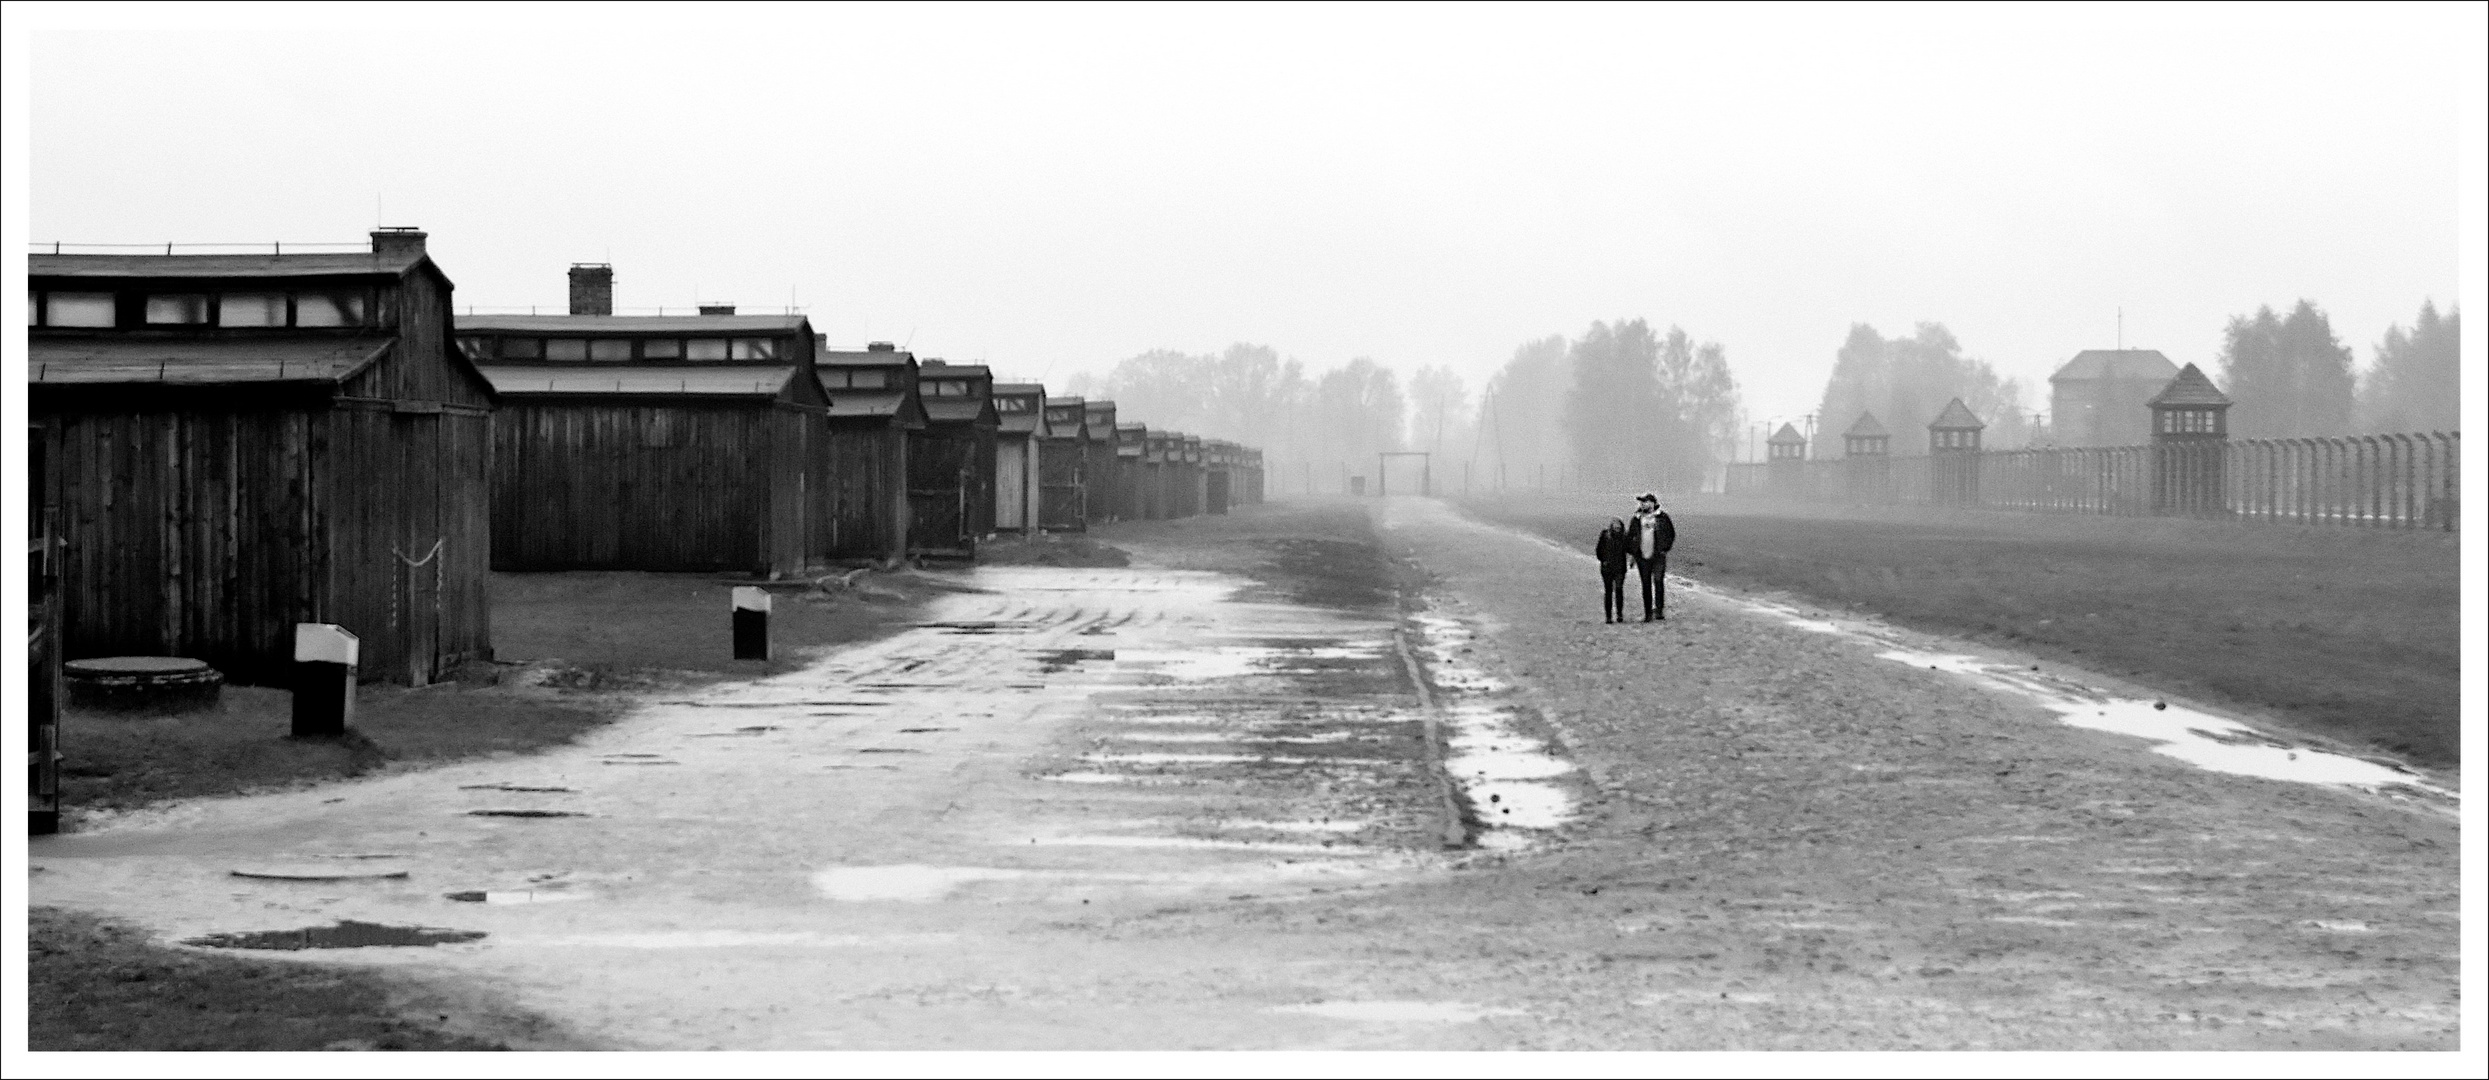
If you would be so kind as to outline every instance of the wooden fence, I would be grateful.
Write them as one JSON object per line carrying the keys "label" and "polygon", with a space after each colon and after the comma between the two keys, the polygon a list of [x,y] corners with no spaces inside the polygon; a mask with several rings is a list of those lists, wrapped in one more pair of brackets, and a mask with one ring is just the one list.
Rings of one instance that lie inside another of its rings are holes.
{"label": "wooden fence", "polygon": [[2138,516],[2216,516],[2249,521],[2455,531],[2459,523],[2459,433],[2411,433],[2322,438],[2223,441],[2188,445],[2034,449],[1943,455],[1738,463],[1727,466],[1726,494],[1795,501],[1860,505],[1962,505],[1986,509]]}

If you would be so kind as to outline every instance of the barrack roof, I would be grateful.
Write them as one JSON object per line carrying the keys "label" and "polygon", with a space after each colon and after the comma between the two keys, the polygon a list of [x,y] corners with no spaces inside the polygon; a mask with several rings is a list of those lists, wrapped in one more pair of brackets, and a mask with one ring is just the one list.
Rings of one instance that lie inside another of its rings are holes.
{"label": "barrack roof", "polygon": [[994,383],[991,394],[999,402],[1002,398],[1035,399],[1039,407],[1023,412],[1004,412],[997,406],[999,432],[1018,434],[1038,434],[1046,427],[1044,409],[1047,400],[1043,385],[1039,383]]}
{"label": "barrack roof", "polygon": [[828,411],[829,417],[887,417],[902,414],[908,397],[901,391],[840,390],[830,395],[831,401]]}
{"label": "barrack roof", "polygon": [[58,338],[36,335],[29,339],[28,382],[40,385],[149,383],[200,385],[282,382],[340,382],[379,358],[391,346],[391,339],[304,337],[199,339],[108,337]]}
{"label": "barrack roof", "polygon": [[422,251],[366,252],[339,253],[174,255],[38,254],[30,255],[29,277],[118,278],[270,278],[363,275],[398,276],[427,258]]}
{"label": "barrack roof", "polygon": [[990,401],[982,398],[949,398],[921,397],[921,401],[927,418],[934,421],[974,421],[983,417],[990,408]]}
{"label": "barrack roof", "polygon": [[822,350],[817,352],[816,361],[817,366],[903,366],[914,361],[913,355],[905,351],[877,350],[858,351],[850,350],[829,351]]}
{"label": "barrack roof", "polygon": [[790,365],[639,365],[598,367],[479,365],[478,369],[500,395],[516,397],[539,395],[678,395],[774,397],[784,392],[799,369]]}
{"label": "barrack roof", "polygon": [[587,315],[458,315],[455,321],[458,332],[517,332],[555,334],[567,333],[600,334],[657,333],[670,334],[732,332],[791,332],[806,327],[805,315],[753,315],[637,316]]}

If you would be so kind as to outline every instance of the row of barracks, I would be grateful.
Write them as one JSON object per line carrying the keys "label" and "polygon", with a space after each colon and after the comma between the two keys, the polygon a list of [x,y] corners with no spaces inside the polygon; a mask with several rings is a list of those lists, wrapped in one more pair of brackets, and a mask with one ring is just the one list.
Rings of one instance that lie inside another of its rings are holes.
{"label": "row of barracks", "polygon": [[39,474],[29,478],[36,524],[60,539],[64,656],[179,655],[203,659],[240,683],[284,681],[297,622],[339,623],[362,639],[364,676],[421,685],[490,652],[489,571],[633,570],[793,576],[814,568],[974,556],[978,539],[1000,532],[1082,531],[1097,523],[1215,513],[1262,499],[1261,452],[1119,418],[1114,402],[1050,396],[1039,383],[996,383],[988,367],[921,360],[888,342],[846,352],[827,345],[802,315],[748,315],[714,304],[693,315],[614,315],[610,265],[572,266],[568,315],[455,315],[451,283],[414,229],[379,229],[366,252],[227,255],[38,253],[29,258],[29,383]]}

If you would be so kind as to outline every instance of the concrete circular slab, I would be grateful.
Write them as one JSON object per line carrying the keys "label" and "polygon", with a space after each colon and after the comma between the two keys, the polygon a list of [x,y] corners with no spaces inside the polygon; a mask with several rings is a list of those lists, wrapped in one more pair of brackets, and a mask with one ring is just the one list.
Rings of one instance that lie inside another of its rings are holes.
{"label": "concrete circular slab", "polygon": [[119,711],[178,712],[214,706],[220,697],[223,675],[205,663],[192,658],[161,656],[121,656],[68,661],[62,666],[71,704],[88,708]]}

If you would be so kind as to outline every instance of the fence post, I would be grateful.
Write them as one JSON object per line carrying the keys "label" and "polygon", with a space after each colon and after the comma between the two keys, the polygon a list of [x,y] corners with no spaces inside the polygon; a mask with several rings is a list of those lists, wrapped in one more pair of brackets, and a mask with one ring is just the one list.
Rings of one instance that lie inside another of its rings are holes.
{"label": "fence post", "polygon": [[2444,471],[2448,509],[2446,516],[2446,531],[2458,530],[2460,498],[2460,435],[2459,431],[2443,435],[2446,451]]}
{"label": "fence post", "polygon": [[2306,439],[2296,438],[2288,440],[2292,465],[2290,476],[2293,493],[2293,516],[2299,524],[2306,525],[2309,521],[2310,481],[2313,471],[2310,461],[2311,450]]}
{"label": "fence post", "polygon": [[2346,436],[2329,439],[2334,445],[2335,483],[2333,500],[2336,524],[2348,525],[2353,523],[2353,507],[2356,501],[2356,489],[2355,485],[2357,449],[2355,442]]}
{"label": "fence post", "polygon": [[2390,528],[2409,528],[2408,477],[2410,462],[2409,445],[2401,435],[2389,433],[2378,436],[2384,441],[2388,466],[2386,478],[2385,503]]}

